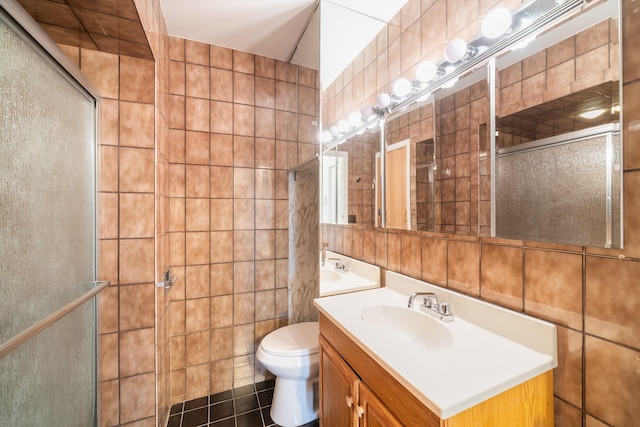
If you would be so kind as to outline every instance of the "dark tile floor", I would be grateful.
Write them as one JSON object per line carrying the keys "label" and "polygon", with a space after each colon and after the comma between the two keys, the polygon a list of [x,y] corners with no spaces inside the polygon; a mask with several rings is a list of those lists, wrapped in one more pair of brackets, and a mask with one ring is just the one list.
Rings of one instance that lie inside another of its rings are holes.
{"label": "dark tile floor", "polygon": [[[202,426],[225,427],[279,427],[271,418],[269,413],[275,384],[274,380],[267,381],[238,388],[174,405],[172,406],[167,427],[198,427]],[[305,424],[305,427],[319,427],[318,420]]]}

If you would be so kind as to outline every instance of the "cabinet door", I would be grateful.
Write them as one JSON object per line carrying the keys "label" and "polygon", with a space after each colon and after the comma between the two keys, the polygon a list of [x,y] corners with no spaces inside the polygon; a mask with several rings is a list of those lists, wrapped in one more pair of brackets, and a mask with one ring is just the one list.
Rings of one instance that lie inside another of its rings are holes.
{"label": "cabinet door", "polygon": [[360,405],[355,409],[360,420],[359,427],[402,427],[402,424],[397,420],[364,383],[359,383],[359,399]]}
{"label": "cabinet door", "polygon": [[324,427],[345,427],[357,425],[357,416],[354,411],[358,401],[357,388],[358,378],[332,347],[321,338],[320,359],[320,424]]}

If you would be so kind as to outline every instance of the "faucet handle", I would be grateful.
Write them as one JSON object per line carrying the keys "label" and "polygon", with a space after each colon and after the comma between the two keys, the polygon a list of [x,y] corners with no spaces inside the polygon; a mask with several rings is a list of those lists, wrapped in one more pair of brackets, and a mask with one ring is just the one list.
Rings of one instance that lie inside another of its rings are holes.
{"label": "faucet handle", "polygon": [[428,295],[424,297],[423,298],[423,305],[428,308],[433,308],[437,309],[438,307],[437,297],[434,295]]}
{"label": "faucet handle", "polygon": [[450,315],[451,313],[449,303],[441,303],[439,309],[440,314],[445,315]]}

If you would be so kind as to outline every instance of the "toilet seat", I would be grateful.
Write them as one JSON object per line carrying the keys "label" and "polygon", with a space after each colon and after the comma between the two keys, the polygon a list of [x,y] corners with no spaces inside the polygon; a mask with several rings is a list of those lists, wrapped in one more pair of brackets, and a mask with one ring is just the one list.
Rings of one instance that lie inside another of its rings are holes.
{"label": "toilet seat", "polygon": [[268,334],[262,341],[260,345],[263,351],[274,356],[289,357],[299,357],[318,353],[319,347],[318,335],[319,333],[318,322],[304,322],[290,325],[280,328]]}

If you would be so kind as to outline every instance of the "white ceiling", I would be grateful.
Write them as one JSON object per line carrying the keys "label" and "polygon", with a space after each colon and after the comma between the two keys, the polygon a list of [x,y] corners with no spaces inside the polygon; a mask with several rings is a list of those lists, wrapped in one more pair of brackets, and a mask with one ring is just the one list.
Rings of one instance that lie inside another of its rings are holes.
{"label": "white ceiling", "polygon": [[[321,69],[321,81],[324,87],[328,86],[335,78],[401,8],[407,0],[189,0],[161,0],[164,15],[170,35],[234,49],[293,63],[315,69]],[[322,32],[322,51],[320,51],[321,34]],[[320,1],[323,6],[317,7]]]}

